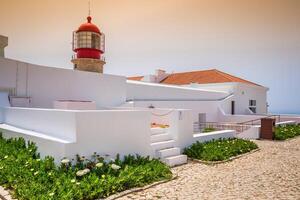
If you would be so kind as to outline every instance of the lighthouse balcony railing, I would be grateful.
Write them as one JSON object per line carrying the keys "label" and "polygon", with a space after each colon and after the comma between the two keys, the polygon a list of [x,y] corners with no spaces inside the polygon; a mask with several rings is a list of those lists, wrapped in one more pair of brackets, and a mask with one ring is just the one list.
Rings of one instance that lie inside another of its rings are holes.
{"label": "lighthouse balcony railing", "polygon": [[[106,57],[102,56],[97,60],[100,60],[106,62],[105,59],[105,58]],[[72,60],[75,59],[77,59],[78,58],[76,54],[73,54],[72,56]]]}

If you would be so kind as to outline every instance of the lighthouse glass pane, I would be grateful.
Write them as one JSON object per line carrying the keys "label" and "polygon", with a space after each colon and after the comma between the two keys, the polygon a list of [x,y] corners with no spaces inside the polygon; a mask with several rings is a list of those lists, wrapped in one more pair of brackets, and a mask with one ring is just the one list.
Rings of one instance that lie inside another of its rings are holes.
{"label": "lighthouse glass pane", "polygon": [[105,37],[104,33],[101,33],[100,40],[100,50],[103,52],[105,52]]}
{"label": "lighthouse glass pane", "polygon": [[91,45],[92,45],[91,48],[94,48],[100,50],[100,35],[98,34],[94,33],[92,34]]}
{"label": "lighthouse glass pane", "polygon": [[96,33],[88,32],[78,32],[76,35],[75,40],[76,48],[92,48],[100,50],[100,34]]}

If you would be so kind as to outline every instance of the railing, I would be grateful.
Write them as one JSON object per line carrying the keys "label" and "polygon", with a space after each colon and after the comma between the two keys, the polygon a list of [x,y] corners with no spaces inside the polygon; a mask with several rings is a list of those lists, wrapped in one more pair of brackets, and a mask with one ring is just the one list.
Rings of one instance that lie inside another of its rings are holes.
{"label": "railing", "polygon": [[264,118],[274,118],[276,122],[281,122],[280,115],[266,115],[266,116],[251,120],[243,122],[238,123],[238,124],[243,125],[261,125],[261,119]]}
{"label": "railing", "polygon": [[[105,58],[106,57],[102,56],[98,59],[96,60],[100,60],[106,62]],[[75,59],[77,59],[78,58],[76,54],[73,54],[72,56],[72,60]]]}
{"label": "railing", "polygon": [[202,131],[206,128],[213,128],[217,131],[224,130],[234,130],[238,133],[240,133],[247,130],[253,126],[244,124],[230,123],[225,123],[213,122],[209,122],[201,123],[195,122],[194,125],[194,132],[204,132]]}

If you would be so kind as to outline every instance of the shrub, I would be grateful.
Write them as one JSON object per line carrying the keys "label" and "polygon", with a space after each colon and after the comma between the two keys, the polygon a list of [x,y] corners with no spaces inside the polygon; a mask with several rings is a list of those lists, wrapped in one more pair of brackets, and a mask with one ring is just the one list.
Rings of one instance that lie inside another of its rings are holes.
{"label": "shrub", "polygon": [[216,129],[212,127],[207,127],[203,129],[205,130],[201,131],[204,133],[216,131]]}
{"label": "shrub", "polygon": [[198,141],[190,146],[190,147],[184,149],[184,154],[185,154],[189,157],[196,159],[208,161],[219,161],[226,160],[234,156],[248,152],[259,147],[253,142],[246,140],[234,138],[230,138],[228,139],[222,139],[214,140],[202,143]]}
{"label": "shrub", "polygon": [[117,156],[115,160],[108,160],[104,156],[100,156],[95,153],[89,160],[78,155],[76,160],[63,159],[60,166],[55,166],[53,158],[47,157],[41,160],[37,152],[37,148],[34,144],[29,142],[26,146],[24,139],[5,139],[0,136],[0,184],[12,190],[13,196],[19,199],[90,199],[103,198],[115,193],[134,187],[142,186],[153,182],[172,178],[172,174],[169,168],[158,160],[145,157],[129,155],[125,157],[123,161]]}
{"label": "shrub", "polygon": [[299,136],[300,134],[300,125],[292,124],[288,124],[290,125],[281,125],[275,128],[275,132],[274,139],[277,140],[285,140],[289,138],[294,138],[292,137]]}

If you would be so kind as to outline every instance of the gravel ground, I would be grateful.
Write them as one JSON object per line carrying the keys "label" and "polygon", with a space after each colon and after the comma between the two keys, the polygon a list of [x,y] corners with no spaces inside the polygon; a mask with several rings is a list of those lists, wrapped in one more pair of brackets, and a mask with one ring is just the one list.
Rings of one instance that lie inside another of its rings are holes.
{"label": "gravel ground", "polygon": [[285,200],[290,199],[300,200],[300,137],[284,142],[262,141],[255,141],[261,150],[227,163],[219,164],[215,166],[210,166],[193,162],[172,169],[173,173],[178,174],[178,178],[174,180],[143,191],[130,194],[119,199],[185,199],[252,199],[281,199]]}

